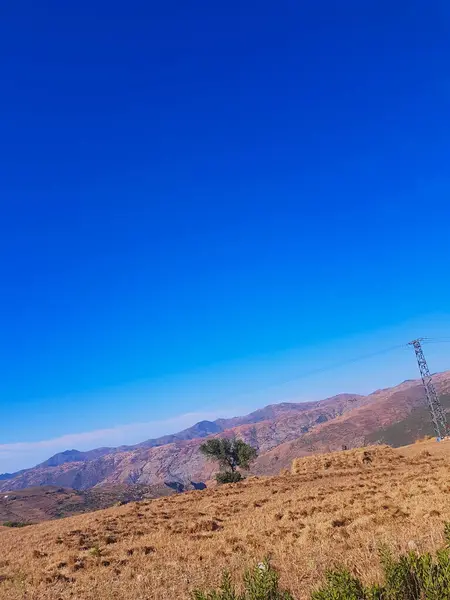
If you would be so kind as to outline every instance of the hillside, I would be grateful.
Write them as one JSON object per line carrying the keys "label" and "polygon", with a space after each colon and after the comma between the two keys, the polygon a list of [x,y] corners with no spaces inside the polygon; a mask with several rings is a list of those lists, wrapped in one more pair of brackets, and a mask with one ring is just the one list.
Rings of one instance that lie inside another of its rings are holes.
{"label": "hillside", "polygon": [[[367,437],[367,443],[380,442],[396,447],[407,445],[412,443],[417,439],[435,435],[434,429],[429,415],[427,406],[421,405],[411,411],[411,413],[403,420],[380,429]],[[450,394],[446,393],[441,395],[440,399],[445,411],[450,411]]]}
{"label": "hillside", "polygon": [[[254,474],[273,474],[290,465],[293,458],[310,453],[340,450],[345,444],[348,448],[391,440],[391,426],[399,432],[409,428],[409,421],[418,409],[429,423],[424,404],[424,392],[420,380],[405,381],[396,387],[377,391],[367,396],[344,394],[316,402],[273,404],[242,417],[201,422],[179,433],[147,441],[135,446],[95,449],[88,452],[68,451],[58,454],[36,467],[0,478],[0,492],[15,490],[44,485],[52,485],[84,490],[99,485],[138,484],[146,485],[163,484],[197,485],[212,478],[215,466],[202,457],[198,450],[203,439],[209,435],[237,435],[258,449],[259,457],[253,468]],[[435,375],[436,384],[442,395],[450,391],[450,372]],[[415,429],[402,438],[407,442],[415,440]]]}
{"label": "hillside", "polygon": [[35,523],[51,519],[60,518],[110,507],[118,503],[123,504],[134,501],[171,495],[185,490],[163,484],[158,484],[153,486],[139,485],[130,485],[102,486],[83,491],[53,486],[43,486],[10,492],[0,496],[0,525],[5,522],[22,523]]}
{"label": "hillside", "polygon": [[[419,381],[408,381],[393,388],[379,390],[368,396],[351,411],[318,426],[304,435],[286,443],[279,445],[259,458],[254,470],[256,474],[274,474],[283,468],[288,468],[294,458],[312,453],[335,451],[345,446],[350,448],[372,444],[385,443],[396,446],[408,444],[425,435],[432,432],[431,421],[424,397],[424,389]],[[436,385],[443,399],[444,406],[450,408],[446,401],[450,384],[449,372],[445,372],[435,376]],[[418,419],[419,415],[424,420],[421,425]],[[412,422],[416,422],[416,427],[411,427]]]}
{"label": "hillside", "polygon": [[297,600],[306,600],[312,587],[316,586],[327,568],[337,563],[343,563],[367,580],[375,580],[380,572],[376,549],[386,543],[394,552],[417,548],[421,551],[432,550],[443,545],[443,522],[450,519],[450,489],[448,481],[450,462],[450,442],[437,443],[433,441],[396,450],[381,447],[308,457],[295,461],[292,474],[274,477],[253,477],[242,483],[133,504],[19,529],[0,528],[1,559],[0,596],[3,600],[69,600],[106,600],[113,597],[122,600],[189,600],[192,588],[216,586],[225,567],[238,579],[246,567],[268,555],[281,575],[281,584],[291,589]]}

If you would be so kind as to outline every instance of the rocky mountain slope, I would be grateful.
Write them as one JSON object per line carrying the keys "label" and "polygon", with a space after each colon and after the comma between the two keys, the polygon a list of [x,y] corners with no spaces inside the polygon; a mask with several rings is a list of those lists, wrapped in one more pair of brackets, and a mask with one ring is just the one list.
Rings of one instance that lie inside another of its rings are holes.
{"label": "rocky mountain slope", "polygon": [[[57,455],[36,467],[6,476],[0,483],[0,491],[24,489],[32,486],[53,485],[83,490],[99,485],[176,483],[197,485],[210,479],[215,471],[215,465],[205,460],[198,450],[203,438],[212,435],[237,435],[258,449],[259,456],[253,468],[254,473],[270,474],[290,465],[292,458],[315,452],[323,452],[340,449],[345,445],[349,448],[383,441],[386,429],[396,424],[400,425],[416,410],[424,406],[424,393],[420,380],[405,381],[397,387],[377,391],[367,396],[344,394],[316,402],[273,404],[243,417],[201,422],[179,433],[147,441],[137,445],[117,448],[101,448],[86,452],[71,450]],[[436,384],[441,393],[450,392],[450,371],[436,375]]]}

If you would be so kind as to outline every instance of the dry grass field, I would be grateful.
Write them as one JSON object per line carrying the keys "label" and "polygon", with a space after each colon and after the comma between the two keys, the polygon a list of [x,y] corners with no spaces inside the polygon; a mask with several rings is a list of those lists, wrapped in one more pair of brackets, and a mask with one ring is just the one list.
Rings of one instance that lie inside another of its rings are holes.
{"label": "dry grass field", "polygon": [[377,552],[380,544],[388,544],[395,552],[411,549],[432,550],[443,545],[443,522],[450,519],[450,443],[429,441],[397,450],[388,447],[358,450],[304,458],[294,462],[292,472],[278,477],[251,478],[241,483],[154,500],[146,501],[19,529],[0,528],[0,599],[5,600],[112,600],[188,600],[192,588],[216,586],[222,571],[226,567],[238,579],[246,567],[268,555],[281,576],[281,583],[299,599],[307,599],[327,568],[340,563],[348,566],[366,581],[376,580],[380,574]]}

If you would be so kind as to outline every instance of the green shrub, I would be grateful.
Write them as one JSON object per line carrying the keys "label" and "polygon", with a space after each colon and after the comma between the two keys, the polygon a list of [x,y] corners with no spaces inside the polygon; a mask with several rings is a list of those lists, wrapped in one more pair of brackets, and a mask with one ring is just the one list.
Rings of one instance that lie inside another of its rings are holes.
{"label": "green shrub", "polygon": [[19,528],[28,526],[32,524],[33,523],[25,522],[11,521],[7,521],[3,523],[3,526],[8,527],[15,528]]}
{"label": "green shrub", "polygon": [[312,593],[311,600],[365,600],[370,598],[375,600],[376,596],[368,596],[366,591],[360,580],[354,577],[345,569],[339,569],[331,571],[326,574],[326,583],[320,590]]}
{"label": "green shrub", "polygon": [[[326,577],[326,584],[316,592],[312,593],[312,600],[450,600],[450,551],[448,547],[437,552],[434,558],[430,553],[419,554],[414,551],[395,559],[387,548],[381,548],[380,556],[385,581],[382,585],[365,587],[360,580],[352,576],[345,570],[338,570],[328,573]],[[447,539],[450,535],[450,527],[446,525],[445,532]]]}
{"label": "green shrub", "polygon": [[219,484],[234,483],[238,482],[244,479],[244,478],[240,472],[238,471],[233,472],[229,471],[224,471],[216,474],[216,480]]}
{"label": "green shrub", "polygon": [[410,552],[395,560],[388,551],[383,550],[381,557],[385,578],[382,600],[450,600],[450,552],[445,549],[437,552],[434,558],[429,552],[420,555],[415,552]]}
{"label": "green shrub", "polygon": [[251,570],[247,571],[244,576],[244,590],[242,594],[238,593],[231,580],[230,573],[224,573],[221,585],[218,590],[214,590],[209,592],[194,591],[193,596],[193,600],[294,600],[292,595],[288,592],[280,590],[279,586],[278,575],[275,570],[271,567],[268,560],[256,566]]}
{"label": "green shrub", "polygon": [[[445,533],[447,546],[437,552],[434,556],[429,553],[420,554],[411,552],[396,558],[385,548],[380,549],[380,558],[384,576],[382,585],[364,586],[360,579],[352,575],[347,569],[341,568],[329,571],[326,575],[324,585],[311,594],[311,600],[450,600],[450,524],[445,524]],[[224,574],[221,586],[216,590],[205,593],[198,591],[193,592],[193,600],[295,600],[289,592],[280,590],[278,583],[278,576],[267,561],[258,565],[244,575],[244,592],[241,594],[237,592],[228,573]]]}

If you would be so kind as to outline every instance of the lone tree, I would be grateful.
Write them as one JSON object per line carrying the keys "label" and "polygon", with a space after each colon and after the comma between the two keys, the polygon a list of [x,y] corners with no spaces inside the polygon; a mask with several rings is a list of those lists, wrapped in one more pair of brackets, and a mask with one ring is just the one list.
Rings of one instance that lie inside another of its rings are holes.
{"label": "lone tree", "polygon": [[251,463],[257,456],[257,451],[251,446],[245,443],[243,440],[234,438],[212,438],[201,444],[200,451],[209,459],[218,461],[220,468],[220,472],[216,475],[216,479],[219,484],[236,482],[243,479],[241,472],[237,470],[238,467],[245,470],[249,469]]}

